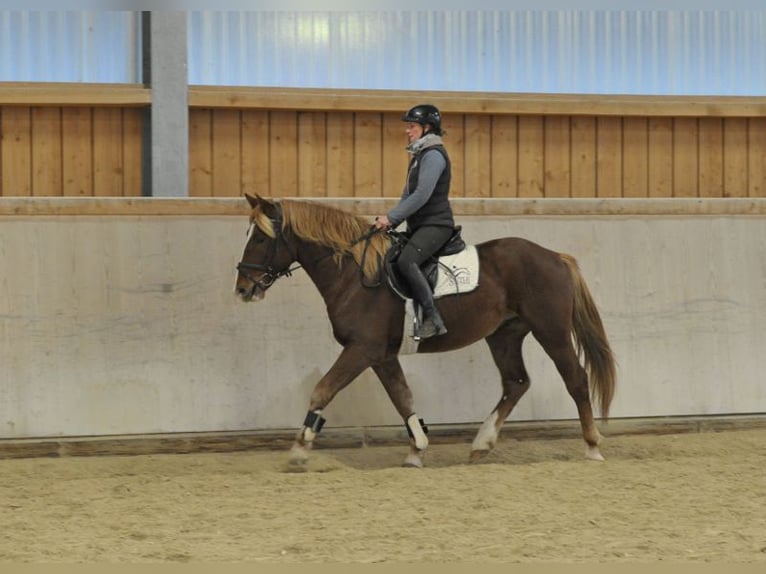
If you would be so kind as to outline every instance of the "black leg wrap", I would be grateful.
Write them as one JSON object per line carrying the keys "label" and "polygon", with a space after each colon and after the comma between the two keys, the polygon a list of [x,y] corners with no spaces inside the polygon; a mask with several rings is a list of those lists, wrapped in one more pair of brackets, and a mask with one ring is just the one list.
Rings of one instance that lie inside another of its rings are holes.
{"label": "black leg wrap", "polygon": [[327,420],[318,413],[314,411],[308,411],[305,419],[303,425],[311,430],[315,433],[319,433],[321,429],[326,421]]}
{"label": "black leg wrap", "polygon": [[[424,434],[428,435],[428,428],[424,422],[424,419],[420,418],[418,420],[423,430]],[[408,435],[410,438],[414,438],[414,435],[409,425],[405,424],[405,426],[407,430]]]}

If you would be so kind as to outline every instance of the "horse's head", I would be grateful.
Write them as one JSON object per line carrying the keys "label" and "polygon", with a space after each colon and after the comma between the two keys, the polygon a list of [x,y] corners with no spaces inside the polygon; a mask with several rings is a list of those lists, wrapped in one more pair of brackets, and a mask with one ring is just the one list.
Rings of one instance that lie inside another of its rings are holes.
{"label": "horse's head", "polygon": [[281,209],[278,203],[271,202],[258,196],[245,195],[252,209],[250,217],[250,230],[241,260],[237,267],[238,272],[235,287],[236,294],[244,301],[259,300],[263,298],[267,289],[280,277],[291,274],[290,266],[295,260],[295,256],[284,235]]}

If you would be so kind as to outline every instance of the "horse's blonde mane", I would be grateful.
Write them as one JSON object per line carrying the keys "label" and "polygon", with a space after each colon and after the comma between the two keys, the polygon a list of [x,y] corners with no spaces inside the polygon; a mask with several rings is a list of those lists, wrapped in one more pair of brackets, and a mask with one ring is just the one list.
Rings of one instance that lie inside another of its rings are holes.
{"label": "horse's blonde mane", "polygon": [[[282,209],[283,229],[291,229],[299,238],[333,248],[337,262],[345,255],[351,255],[356,263],[361,266],[364,258],[363,274],[367,280],[373,280],[378,277],[382,259],[391,243],[383,233],[373,234],[367,246],[365,241],[358,241],[361,237],[370,231],[370,223],[362,218],[336,208],[320,204],[285,199],[278,202]],[[272,238],[276,236],[272,220],[257,206],[251,214],[251,222]]]}

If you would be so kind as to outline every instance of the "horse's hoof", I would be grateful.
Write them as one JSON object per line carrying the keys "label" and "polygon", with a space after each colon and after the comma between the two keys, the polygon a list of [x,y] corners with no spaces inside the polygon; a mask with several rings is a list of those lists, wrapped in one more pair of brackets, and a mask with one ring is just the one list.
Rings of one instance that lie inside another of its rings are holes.
{"label": "horse's hoof", "polygon": [[288,462],[291,467],[296,467],[305,466],[308,461],[308,453],[304,447],[298,446],[293,446],[290,451]]}
{"label": "horse's hoof", "polygon": [[606,460],[604,458],[601,454],[598,446],[587,445],[586,448],[586,459],[591,460],[602,462]]}
{"label": "horse's hoof", "polygon": [[489,455],[490,451],[489,449],[477,449],[471,451],[469,458],[469,462],[473,463],[479,461],[483,459]]}
{"label": "horse's hoof", "polygon": [[413,454],[409,454],[406,458],[402,465],[403,467],[412,468],[423,468],[423,462],[421,457]]}

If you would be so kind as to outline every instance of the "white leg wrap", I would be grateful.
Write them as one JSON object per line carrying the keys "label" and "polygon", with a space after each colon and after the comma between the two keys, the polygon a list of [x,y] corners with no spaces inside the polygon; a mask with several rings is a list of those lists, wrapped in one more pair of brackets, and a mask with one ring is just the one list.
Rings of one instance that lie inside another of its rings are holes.
{"label": "white leg wrap", "polygon": [[413,414],[407,419],[406,423],[411,432],[416,448],[423,451],[429,445],[428,439],[421,425],[417,414]]}

